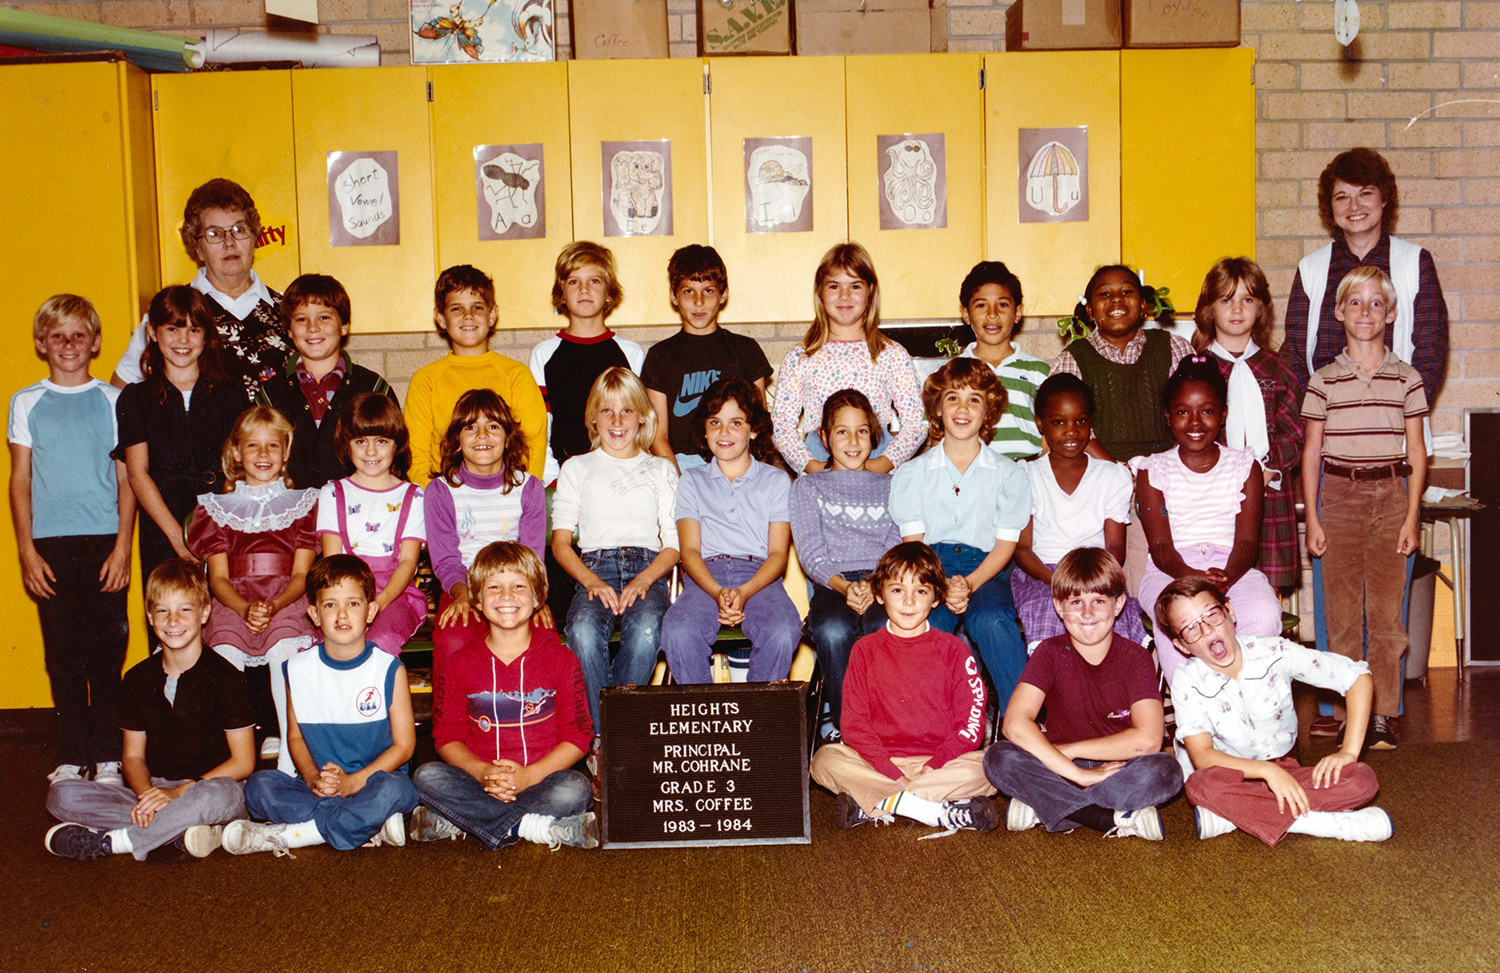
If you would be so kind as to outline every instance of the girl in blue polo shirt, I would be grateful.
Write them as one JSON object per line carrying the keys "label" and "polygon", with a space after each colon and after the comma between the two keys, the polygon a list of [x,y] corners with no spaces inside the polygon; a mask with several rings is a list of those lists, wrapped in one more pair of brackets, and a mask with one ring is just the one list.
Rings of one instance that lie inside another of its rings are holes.
{"label": "girl in blue polo shirt", "polygon": [[756,683],[786,678],[800,637],[801,618],[781,582],[787,565],[791,538],[788,475],[768,463],[774,454],[771,421],[758,390],[742,380],[721,380],[708,388],[699,407],[707,449],[715,459],[707,465],[688,470],[679,482],[676,507],[679,544],[685,578],[682,592],[663,618],[662,644],[675,681],[681,684],[710,682],[710,656],[721,625],[739,625],[752,643],[748,680]]}
{"label": "girl in blue polo shirt", "polygon": [[930,426],[928,451],[899,468],[893,476],[889,509],[904,541],[924,540],[938,555],[948,579],[948,598],[928,616],[933,627],[952,632],[962,614],[966,632],[994,684],[996,700],[1008,700],[1027,661],[1026,647],[1018,628],[1009,575],[1010,563],[1022,530],[1030,519],[1031,495],[1028,476],[1018,464],[985,448],[1006,402],[1004,388],[983,361],[958,357],[942,366],[924,385],[923,399]]}

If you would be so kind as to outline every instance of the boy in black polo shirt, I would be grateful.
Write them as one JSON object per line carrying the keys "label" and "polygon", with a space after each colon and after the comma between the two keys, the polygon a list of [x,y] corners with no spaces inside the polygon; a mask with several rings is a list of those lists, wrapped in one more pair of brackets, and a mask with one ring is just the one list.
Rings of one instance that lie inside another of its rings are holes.
{"label": "boy in black polo shirt", "polygon": [[140,861],[153,849],[170,842],[195,857],[204,857],[219,846],[223,823],[246,816],[241,783],[254,769],[253,717],[246,677],[216,653],[204,650],[200,634],[210,611],[210,594],[200,569],[180,558],[158,565],[146,582],[147,611],[162,651],[131,668],[125,676],[117,718],[124,733],[122,771],[127,786],[83,780],[60,780],[50,786],[47,810],[63,822],[48,831],[44,843],[52,854],[88,860],[111,854],[131,853]]}

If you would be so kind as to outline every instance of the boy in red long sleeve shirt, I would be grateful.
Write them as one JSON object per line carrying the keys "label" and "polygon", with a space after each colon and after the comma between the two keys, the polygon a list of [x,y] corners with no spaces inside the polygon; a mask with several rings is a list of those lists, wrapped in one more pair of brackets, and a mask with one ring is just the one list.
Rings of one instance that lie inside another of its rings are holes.
{"label": "boy in red long sleeve shirt", "polygon": [[896,814],[952,832],[959,829],[994,830],[998,815],[988,796],[996,792],[985,778],[980,747],[987,696],[979,666],[964,640],[930,627],[926,617],[946,596],[946,581],[941,563],[931,548],[919,541],[896,545],[881,558],[870,581],[889,619],[885,628],[856,642],[845,678],[841,742],[823,746],[814,754],[810,769],[814,780],[838,794],[837,826],[847,828],[873,821],[887,824]]}
{"label": "boy in red long sleeve shirt", "polygon": [[570,768],[584,757],[594,735],[577,657],[559,643],[555,631],[533,625],[533,616],[547,598],[546,572],[533,550],[513,542],[495,542],[480,550],[468,572],[468,588],[477,595],[489,632],[454,654],[439,672],[434,691],[433,739],[442,762],[425,763],[412,777],[423,802],[411,816],[411,839],[423,842],[472,834],[493,850],[520,840],[588,848],[598,846],[597,820],[589,809],[593,791],[588,776]]}

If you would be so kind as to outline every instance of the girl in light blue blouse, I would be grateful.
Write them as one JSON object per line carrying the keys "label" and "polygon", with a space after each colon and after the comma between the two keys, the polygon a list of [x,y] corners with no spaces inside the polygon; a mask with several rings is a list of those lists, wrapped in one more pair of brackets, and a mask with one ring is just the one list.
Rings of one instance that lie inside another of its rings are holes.
{"label": "girl in light blue blouse", "polygon": [[953,631],[962,615],[966,633],[992,680],[997,700],[1008,700],[1028,659],[1010,590],[1010,563],[1020,534],[1030,518],[1031,498],[1028,476],[1018,464],[984,447],[1005,405],[1005,390],[986,365],[975,359],[957,358],[945,364],[926,381],[923,395],[932,444],[928,451],[899,468],[893,476],[889,509],[904,541],[923,540],[937,552],[949,580],[947,601],[932,612],[928,622],[943,631]]}

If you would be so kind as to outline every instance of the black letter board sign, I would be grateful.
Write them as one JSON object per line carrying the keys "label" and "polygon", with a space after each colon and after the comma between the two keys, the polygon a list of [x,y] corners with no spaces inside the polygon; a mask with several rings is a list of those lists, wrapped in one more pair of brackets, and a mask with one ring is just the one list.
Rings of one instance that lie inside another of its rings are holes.
{"label": "black letter board sign", "polygon": [[601,692],[602,752],[602,831],[604,847],[714,846],[777,843],[810,843],[805,682],[612,688]]}

